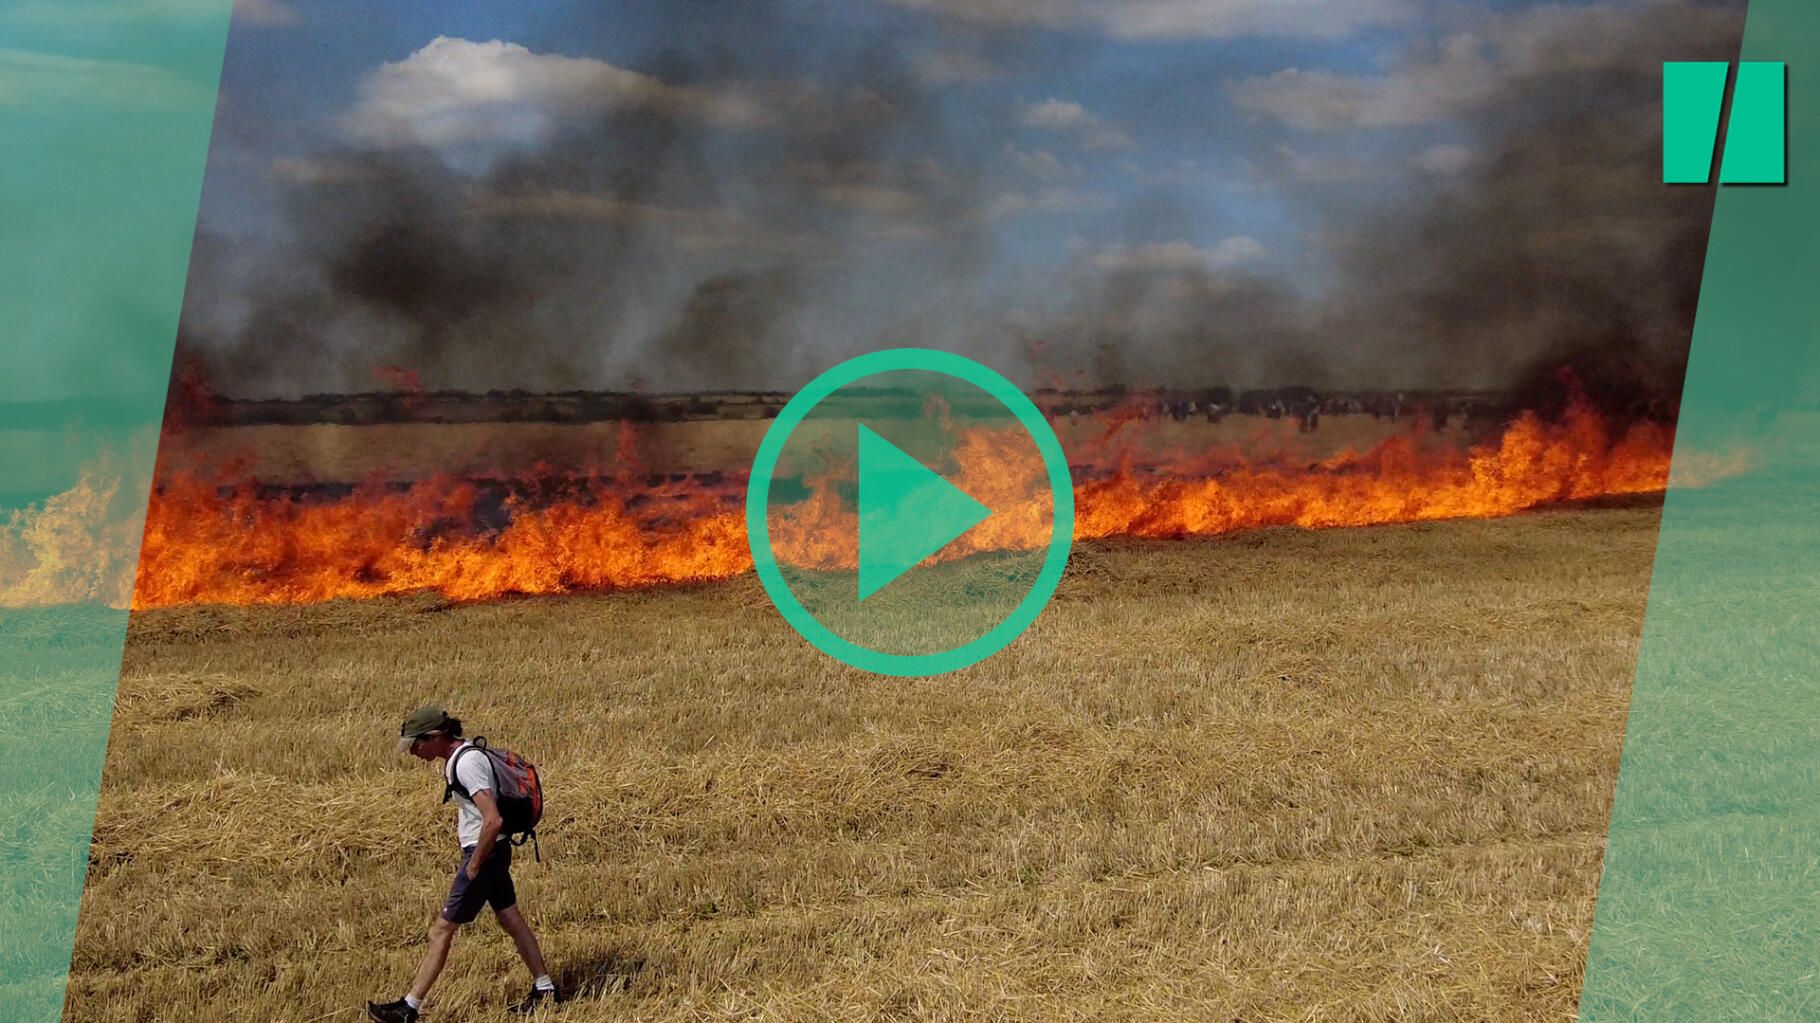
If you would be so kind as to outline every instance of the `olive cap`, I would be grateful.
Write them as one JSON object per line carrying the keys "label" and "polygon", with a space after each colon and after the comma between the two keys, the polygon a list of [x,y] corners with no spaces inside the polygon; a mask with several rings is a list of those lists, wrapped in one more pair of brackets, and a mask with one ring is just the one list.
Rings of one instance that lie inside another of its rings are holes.
{"label": "olive cap", "polygon": [[436,705],[427,705],[412,712],[404,721],[400,729],[397,747],[398,752],[409,752],[411,746],[418,739],[442,729],[451,720],[444,708]]}

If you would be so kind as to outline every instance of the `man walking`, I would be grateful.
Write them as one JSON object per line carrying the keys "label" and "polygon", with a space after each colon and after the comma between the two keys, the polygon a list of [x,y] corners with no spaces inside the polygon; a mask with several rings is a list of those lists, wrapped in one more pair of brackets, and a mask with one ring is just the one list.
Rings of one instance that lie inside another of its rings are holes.
{"label": "man walking", "polygon": [[[402,725],[397,749],[426,761],[443,760],[445,780],[458,802],[457,832],[462,855],[445,904],[429,931],[430,945],[410,992],[398,1001],[382,1004],[368,1003],[368,1015],[379,1023],[416,1023],[424,1000],[445,964],[459,927],[475,919],[484,905],[491,905],[502,928],[510,935],[534,979],[531,993],[508,1008],[515,1013],[529,1013],[556,1000],[556,989],[546,969],[536,938],[518,907],[510,871],[512,842],[498,841],[504,823],[496,798],[499,791],[491,755],[462,738],[462,723],[437,706],[426,706],[412,713]],[[477,752],[462,756],[470,748]]]}

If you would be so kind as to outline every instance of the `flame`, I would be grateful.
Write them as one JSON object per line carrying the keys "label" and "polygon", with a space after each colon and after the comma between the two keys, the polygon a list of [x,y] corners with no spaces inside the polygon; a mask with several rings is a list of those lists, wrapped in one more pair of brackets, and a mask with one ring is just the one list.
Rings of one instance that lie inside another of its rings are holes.
{"label": "flame", "polygon": [[139,518],[124,496],[129,491],[144,493],[145,482],[142,477],[137,488],[127,485],[114,460],[105,457],[84,468],[71,488],[50,498],[40,506],[5,513],[0,520],[0,608],[96,604],[126,608],[133,587],[133,557],[137,547]]}
{"label": "flame", "polygon": [[[145,518],[137,568],[129,561],[141,520],[123,495],[140,492],[101,464],[90,468],[70,491],[0,520],[0,607],[101,601],[141,609],[197,604],[295,604],[432,590],[458,600],[638,587],[728,578],[751,571],[740,481],[654,487],[538,475],[508,498],[464,479],[441,478],[405,485],[369,484],[337,499],[288,496],[243,480],[230,484],[200,474],[167,449]],[[1310,463],[1248,460],[1231,450],[1204,452],[1156,471],[1121,462],[1105,472],[1077,471],[1075,539],[1194,537],[1272,526],[1322,528],[1507,515],[1559,501],[1664,491],[1668,485],[1673,428],[1648,421],[1620,429],[1581,404],[1555,423],[1524,413],[1489,444],[1464,450],[1426,443],[1420,434],[1399,435],[1366,450]],[[949,560],[984,551],[1038,548],[1048,542],[1053,506],[1040,456],[1020,430],[972,429],[955,438],[950,478],[996,513],[937,556]],[[811,481],[807,499],[772,510],[771,540],[781,562],[805,567],[851,570],[857,562],[855,510],[841,493],[853,483],[851,464]],[[1748,462],[1735,459],[1679,467],[1675,486],[1703,485],[1748,469]]]}
{"label": "flame", "polygon": [[1526,412],[1507,428],[1498,444],[1450,457],[1425,455],[1410,435],[1391,438],[1363,455],[1343,454],[1305,470],[1276,467],[1242,467],[1208,478],[1143,481],[1128,474],[1078,488],[1076,539],[1127,535],[1158,538],[1216,534],[1266,526],[1322,528],[1447,519],[1505,516],[1550,502],[1662,491],[1667,485],[1673,436],[1670,428],[1645,421],[1614,437],[1601,416],[1577,404],[1555,425]]}
{"label": "flame", "polygon": [[[176,474],[159,487],[148,514],[133,600],[135,609],[204,603],[297,603],[432,590],[463,601],[512,594],[549,594],[729,578],[752,570],[737,488],[676,487],[653,494],[603,484],[580,484],[558,501],[507,500],[508,523],[494,532],[472,528],[480,496],[473,483],[441,478],[391,492],[373,486],[336,501],[260,497],[254,487],[220,488],[189,474]],[[1212,535],[1265,526],[1317,528],[1507,515],[1554,501],[1662,491],[1668,483],[1673,430],[1647,422],[1617,432],[1588,408],[1576,406],[1557,424],[1523,414],[1491,446],[1436,452],[1413,436],[1394,437],[1363,453],[1345,454],[1311,465],[1229,463],[1197,476],[1153,476],[1125,467],[1107,477],[1076,482],[1076,540],[1118,536],[1165,538]],[[995,515],[939,555],[953,559],[986,550],[1027,549],[1047,543],[1053,507],[1033,445],[1015,431],[975,430],[965,433],[956,444],[954,483],[995,510]],[[855,511],[840,495],[841,473],[815,480],[807,499],[773,512],[772,541],[781,561],[806,567],[851,570],[857,562]]]}

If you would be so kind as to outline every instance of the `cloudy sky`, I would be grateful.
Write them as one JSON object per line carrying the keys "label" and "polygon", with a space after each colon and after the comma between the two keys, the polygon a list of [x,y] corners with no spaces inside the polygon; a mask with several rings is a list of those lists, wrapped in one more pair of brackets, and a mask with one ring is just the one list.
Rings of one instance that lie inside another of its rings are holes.
{"label": "cloudy sky", "polygon": [[[183,346],[211,361],[230,394],[373,388],[381,365],[414,369],[429,387],[794,387],[840,358],[883,345],[918,344],[968,352],[1030,383],[1500,383],[1533,352],[1558,348],[1583,307],[1644,348],[1674,347],[1688,288],[1586,282],[1606,266],[1684,276],[1710,200],[1663,195],[1653,146],[1660,61],[1728,55],[1737,48],[1738,4],[1655,0],[1573,3],[1266,0],[651,0],[535,4],[241,0],[232,25],[185,314]],[[1573,305],[1541,315],[1537,293],[1574,292]],[[1502,246],[1515,263],[1454,269]],[[1473,288],[1528,290],[1481,303]]]}

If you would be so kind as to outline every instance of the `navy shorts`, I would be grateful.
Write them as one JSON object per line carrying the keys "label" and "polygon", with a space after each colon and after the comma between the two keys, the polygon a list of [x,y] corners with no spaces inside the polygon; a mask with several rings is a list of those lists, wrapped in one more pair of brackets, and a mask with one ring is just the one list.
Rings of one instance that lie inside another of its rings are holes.
{"label": "navy shorts", "polygon": [[490,904],[496,912],[504,911],[516,904],[516,892],[510,873],[512,846],[502,838],[496,842],[491,853],[482,866],[478,877],[470,880],[466,870],[476,847],[464,848],[460,865],[456,871],[447,900],[440,914],[444,920],[464,925],[476,919],[484,905]]}

